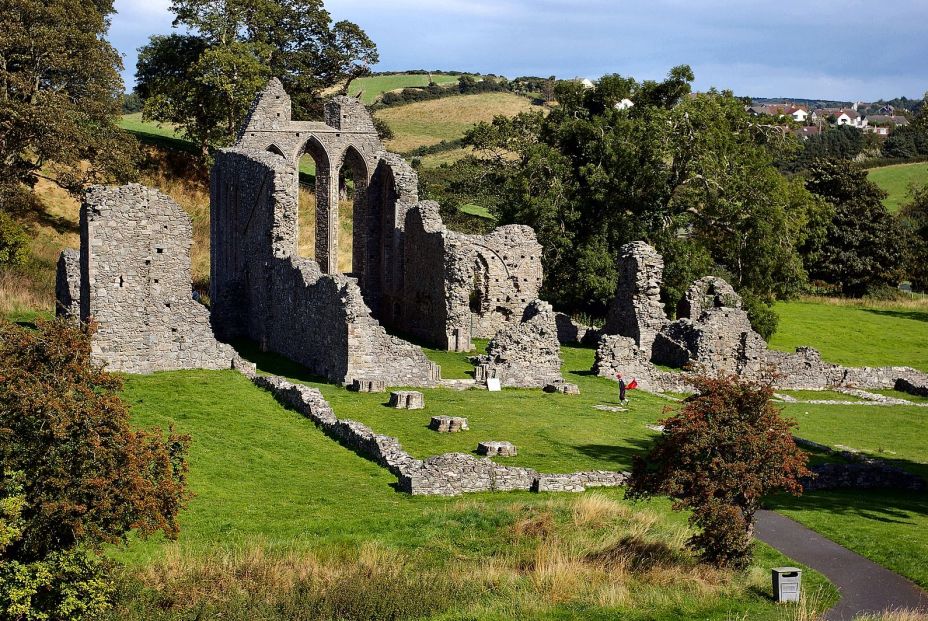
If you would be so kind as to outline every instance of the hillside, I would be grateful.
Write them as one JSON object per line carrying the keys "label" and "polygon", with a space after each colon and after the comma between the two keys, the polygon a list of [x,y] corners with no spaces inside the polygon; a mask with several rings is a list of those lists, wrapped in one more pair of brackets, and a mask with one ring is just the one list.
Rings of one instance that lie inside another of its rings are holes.
{"label": "hillside", "polygon": [[[429,75],[422,74],[395,73],[391,74],[371,76],[356,79],[351,83],[349,91],[353,95],[362,92],[362,102],[370,106],[382,93],[409,87],[424,87],[429,85]],[[434,73],[431,77],[434,83],[440,85],[455,83],[460,78],[458,74],[451,75]]]}
{"label": "hillside", "polygon": [[867,177],[882,188],[888,195],[883,204],[890,212],[894,212],[911,200],[911,187],[928,185],[928,162],[907,164],[900,164],[870,169]]}

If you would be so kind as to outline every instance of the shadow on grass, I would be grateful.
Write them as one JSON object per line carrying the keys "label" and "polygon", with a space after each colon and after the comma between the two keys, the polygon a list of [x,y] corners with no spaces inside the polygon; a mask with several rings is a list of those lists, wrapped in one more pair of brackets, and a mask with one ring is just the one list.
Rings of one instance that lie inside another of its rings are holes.
{"label": "shadow on grass", "polygon": [[646,438],[625,438],[625,445],[601,444],[591,444],[577,445],[573,448],[584,455],[599,460],[617,462],[626,464],[630,467],[635,457],[642,456],[651,449],[653,442]]}
{"label": "shadow on grass", "polygon": [[928,516],[928,493],[920,493],[903,490],[819,490],[807,492],[799,497],[784,495],[776,495],[764,500],[765,508],[776,510],[805,510],[842,515],[851,515],[882,523],[913,524],[912,515]]}
{"label": "shadow on grass", "polygon": [[158,147],[187,152],[195,155],[199,154],[195,145],[191,142],[182,138],[167,136],[160,134],[131,129],[124,129],[129,133],[135,136],[141,143]]}
{"label": "shadow on grass", "polygon": [[928,322],[928,312],[924,311],[906,310],[898,310],[876,309],[867,308],[865,309],[860,309],[868,313],[888,317],[900,319],[906,319],[924,322]]}
{"label": "shadow on grass", "polygon": [[325,378],[312,373],[302,365],[274,352],[261,351],[257,343],[247,340],[236,340],[229,344],[243,357],[256,365],[259,372],[282,376],[291,379],[303,382],[334,384]]}

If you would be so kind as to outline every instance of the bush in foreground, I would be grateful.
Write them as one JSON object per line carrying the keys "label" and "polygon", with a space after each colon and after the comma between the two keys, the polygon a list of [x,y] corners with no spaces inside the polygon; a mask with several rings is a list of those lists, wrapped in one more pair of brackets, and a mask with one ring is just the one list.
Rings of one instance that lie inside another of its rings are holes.
{"label": "bush in foreground", "polygon": [[39,330],[29,330],[0,321],[0,545],[0,618],[92,620],[110,608],[115,593],[110,564],[98,555],[103,544],[122,543],[133,528],[143,535],[160,531],[172,538],[178,533],[177,515],[186,503],[186,437],[131,429],[127,407],[118,396],[121,380],[91,363],[89,332],[63,321],[40,322]]}
{"label": "bush in foreground", "polygon": [[701,552],[703,560],[720,567],[744,568],[750,559],[756,513],[764,496],[780,489],[798,495],[802,489],[798,479],[810,473],[806,468],[806,455],[795,445],[790,430],[796,423],[781,417],[771,402],[772,388],[733,377],[703,378],[693,380],[698,393],[687,399],[681,412],[663,421],[664,431],[648,455],[635,460],[627,492],[630,498],[636,499],[665,494],[673,499],[675,509],[692,509],[690,522],[701,530],[688,541],[691,547]]}

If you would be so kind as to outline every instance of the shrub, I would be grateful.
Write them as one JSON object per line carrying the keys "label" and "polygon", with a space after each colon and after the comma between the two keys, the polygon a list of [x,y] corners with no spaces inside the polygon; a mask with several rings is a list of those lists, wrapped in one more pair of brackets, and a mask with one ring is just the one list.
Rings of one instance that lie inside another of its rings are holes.
{"label": "shrub", "polygon": [[779,319],[778,315],[770,303],[763,300],[759,297],[749,292],[745,292],[742,296],[743,304],[753,329],[761,335],[765,340],[769,340],[776,332],[778,327]]}
{"label": "shrub", "polygon": [[794,443],[790,431],[796,422],[779,417],[779,412],[770,402],[772,388],[732,376],[715,378],[701,377],[693,381],[698,393],[687,399],[682,411],[663,421],[664,431],[646,457],[635,459],[626,494],[634,500],[661,494],[671,496],[675,510],[691,509],[690,523],[701,530],[688,541],[690,546],[700,552],[703,560],[720,567],[744,568],[750,559],[755,516],[763,497],[772,492],[782,490],[798,495],[802,489],[797,479],[810,473],[805,466],[807,457]]}
{"label": "shrub", "polygon": [[119,399],[120,380],[90,361],[90,326],[84,330],[62,320],[39,323],[38,330],[28,330],[0,320],[0,474],[4,487],[0,503],[0,597],[8,618],[90,620],[110,606],[113,593],[109,564],[97,556],[103,543],[121,543],[131,529],[143,535],[161,531],[170,538],[178,533],[177,516],[189,497],[185,489],[187,437],[131,429],[126,405]]}
{"label": "shrub", "polygon": [[29,239],[23,227],[5,212],[0,211],[0,267],[7,266],[15,266],[23,264],[28,256],[28,245]]}

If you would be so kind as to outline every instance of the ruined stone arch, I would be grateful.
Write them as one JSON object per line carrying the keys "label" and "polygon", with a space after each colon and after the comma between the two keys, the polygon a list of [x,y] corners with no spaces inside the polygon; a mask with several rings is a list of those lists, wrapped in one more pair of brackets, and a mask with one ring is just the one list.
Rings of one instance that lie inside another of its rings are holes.
{"label": "ruined stone arch", "polygon": [[298,172],[300,159],[304,153],[310,155],[315,162],[315,259],[323,273],[337,273],[337,238],[338,230],[337,211],[338,207],[337,192],[337,182],[333,193],[332,182],[332,168],[330,154],[321,140],[313,134],[308,134],[297,149],[294,164]]}
{"label": "ruined stone arch", "polygon": [[271,143],[265,150],[285,158],[288,157],[284,153],[282,149],[275,144]]}
{"label": "ruined stone arch", "polygon": [[370,217],[367,196],[371,173],[367,163],[359,150],[353,145],[348,144],[339,159],[338,175],[340,192],[346,166],[349,171],[354,185],[353,194],[350,198],[353,204],[352,215],[352,273],[360,277],[366,273],[366,263],[369,252],[368,245],[368,239],[375,242],[376,232],[369,221]]}

